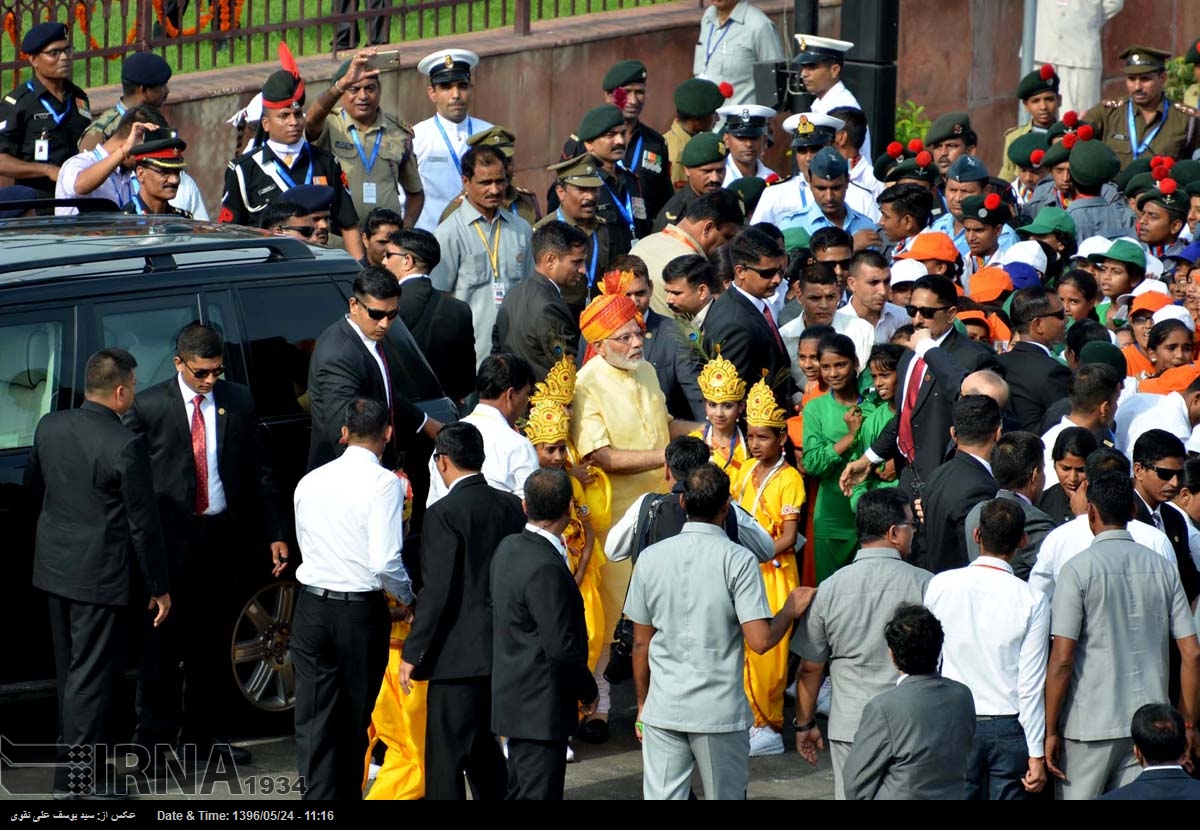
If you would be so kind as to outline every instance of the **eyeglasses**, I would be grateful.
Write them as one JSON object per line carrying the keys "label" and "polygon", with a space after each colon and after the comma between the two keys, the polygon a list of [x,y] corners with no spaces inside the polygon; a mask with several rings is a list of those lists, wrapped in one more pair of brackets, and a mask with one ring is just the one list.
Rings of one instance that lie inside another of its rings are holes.
{"label": "eyeglasses", "polygon": [[198,380],[203,380],[209,377],[220,377],[224,372],[226,368],[222,365],[212,369],[196,369],[181,359],[181,360],[193,376]]}
{"label": "eyeglasses", "polygon": [[1065,308],[1061,308],[1056,311],[1036,316],[1034,319],[1053,318],[1060,320],[1066,320],[1066,315]]}
{"label": "eyeglasses", "polygon": [[1172,468],[1160,467],[1152,465],[1141,465],[1146,469],[1153,470],[1157,476],[1162,481],[1181,480],[1183,472],[1183,468]]}
{"label": "eyeglasses", "polygon": [[616,337],[604,338],[607,340],[614,341],[624,345],[628,345],[635,341],[641,342],[645,342],[645,334],[640,331],[635,331]]}
{"label": "eyeglasses", "polygon": [[912,318],[919,316],[928,319],[935,317],[940,312],[948,310],[949,306],[933,307],[922,307],[911,305],[906,305],[905,309],[908,315]]}
{"label": "eyeglasses", "polygon": [[73,53],[73,46],[61,47],[63,48],[47,49],[42,51],[38,54],[47,56],[53,60],[56,60],[64,55],[68,56]]}
{"label": "eyeglasses", "polygon": [[290,225],[286,226],[280,226],[280,230],[285,231],[290,231],[298,233],[303,237],[307,239],[312,237],[315,231],[315,227],[312,225],[307,225],[299,226]]}
{"label": "eyeglasses", "polygon": [[784,274],[784,267],[770,268],[765,268],[761,269],[750,265],[739,265],[737,267],[754,272],[765,279],[770,279]]}
{"label": "eyeglasses", "polygon": [[407,256],[405,257],[414,258],[414,255],[405,251],[385,251],[383,255],[382,260],[386,262],[389,258],[394,257]]}

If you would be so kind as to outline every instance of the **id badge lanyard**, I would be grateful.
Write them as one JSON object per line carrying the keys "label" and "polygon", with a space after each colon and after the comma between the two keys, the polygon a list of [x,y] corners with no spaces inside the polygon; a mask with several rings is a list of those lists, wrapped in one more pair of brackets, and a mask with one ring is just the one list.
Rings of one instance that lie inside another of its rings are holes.
{"label": "id badge lanyard", "polygon": [[356,149],[368,177],[378,159],[383,136],[383,131],[382,127],[378,130],[370,157],[367,157],[363,144],[359,136],[357,127],[350,123],[343,110],[342,116]]}
{"label": "id badge lanyard", "polygon": [[[598,250],[597,231],[589,234],[591,243],[591,256],[587,276],[587,285],[590,293],[595,284],[598,260]],[[558,221],[566,223],[565,217],[560,206],[556,211]]]}

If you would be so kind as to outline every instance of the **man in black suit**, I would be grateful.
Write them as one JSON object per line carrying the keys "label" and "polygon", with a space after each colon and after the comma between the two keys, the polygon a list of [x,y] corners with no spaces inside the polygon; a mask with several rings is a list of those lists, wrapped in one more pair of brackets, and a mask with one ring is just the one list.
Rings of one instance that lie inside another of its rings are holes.
{"label": "man in black suit", "polygon": [[740,377],[751,383],[765,375],[781,406],[790,411],[793,388],[788,354],[767,300],[773,296],[782,279],[786,262],[786,255],[775,239],[758,228],[750,227],[743,231],[730,243],[735,283],[713,303],[704,323],[704,343],[707,354],[714,354],[719,345],[721,355],[735,365]]}
{"label": "man in black suit", "polygon": [[994,497],[998,488],[990,470],[990,459],[1001,430],[1002,416],[1000,408],[994,399],[983,395],[965,395],[955,402],[952,435],[957,443],[957,451],[951,459],[935,470],[926,483],[921,494],[924,515],[920,551],[914,558],[913,564],[935,573],[965,566],[969,563],[965,532],[966,519],[972,508],[979,502]]}
{"label": "man in black suit", "polygon": [[[119,417],[133,405],[136,360],[123,349],[105,349],[89,357],[85,370],[85,401],[79,409],[47,414],[38,425],[24,481],[38,518],[32,576],[33,586],[47,593],[56,669],[60,736],[59,757],[53,785],[55,798],[71,798],[89,793],[67,775],[70,748],[106,743],[105,726],[114,716],[113,697],[124,661],[123,609],[131,603],[144,603],[148,594],[155,626],[167,620],[171,605],[166,554],[154,498],[150,460],[144,442],[122,425]],[[112,782],[93,782],[93,793],[112,791]],[[132,588],[135,574],[139,575],[146,594]]]}
{"label": "man in black suit", "polygon": [[1189,542],[1189,520],[1185,514],[1171,505],[1183,482],[1183,469],[1187,454],[1183,443],[1178,437],[1160,429],[1153,429],[1142,433],[1135,442],[1132,451],[1134,488],[1137,495],[1136,506],[1138,520],[1152,525],[1166,534],[1174,550],[1181,582],[1189,603],[1193,603],[1200,594],[1200,574],[1191,556]]}
{"label": "man in black suit", "polygon": [[581,702],[586,716],[592,711],[599,691],[587,663],[587,632],[582,597],[571,574],[561,536],[569,522],[572,493],[570,478],[562,470],[542,469],[533,473],[525,482],[525,505],[529,521],[521,533],[502,540],[491,563],[493,639],[492,731],[508,738],[508,800],[563,800],[567,741],[578,725]]}
{"label": "man in black suit", "polygon": [[270,548],[276,577],[287,567],[288,553],[269,456],[248,387],[218,379],[224,371],[222,336],[209,325],[195,323],[183,328],[176,341],[176,376],[140,393],[124,420],[131,431],[144,438],[149,450],[157,500],[175,590],[175,612],[165,625],[143,630],[137,700],[138,722],[134,742],[149,748],[161,743],[174,745],[180,732],[182,703],[184,743],[196,745],[199,762],[208,758],[213,747],[239,763],[250,763],[250,752],[214,739],[213,701],[228,672],[228,644],[231,634],[213,620],[232,621],[244,597],[230,597],[224,587],[253,549],[245,550],[240,540],[247,537]]}
{"label": "man in black suit", "polygon": [[509,289],[499,309],[492,333],[492,354],[511,353],[524,359],[533,368],[537,382],[544,380],[553,365],[574,349],[580,338],[579,324],[563,298],[562,287],[586,277],[587,259],[590,249],[588,237],[579,229],[564,222],[553,221],[539,227],[532,237],[531,250],[536,270],[531,276]]}
{"label": "man in black suit", "polygon": [[1188,754],[1187,730],[1183,717],[1167,703],[1149,703],[1140,707],[1133,716],[1131,728],[1135,757],[1144,770],[1139,777],[1131,783],[1100,796],[1100,800],[1133,800],[1138,801],[1161,800],[1200,800],[1200,782],[1190,777],[1181,764]]}
{"label": "man in black suit", "polygon": [[493,665],[490,564],[502,538],[520,532],[526,522],[519,497],[489,487],[481,472],[485,450],[481,433],[471,423],[461,422],[446,427],[438,436],[434,458],[438,474],[450,491],[426,512],[423,536],[424,549],[438,554],[421,558],[422,587],[417,595],[416,616],[404,647],[398,679],[405,694],[411,692],[411,679],[429,679],[425,752],[426,798],[464,800],[463,772],[469,778],[474,799],[500,799],[504,796],[506,775],[503,756],[491,729],[491,688]]}
{"label": "man in black suit", "polygon": [[347,406],[356,399],[366,397],[385,403],[391,412],[393,435],[383,457],[384,466],[397,467],[398,453],[412,447],[418,432],[434,439],[441,425],[395,391],[391,378],[403,371],[398,355],[386,345],[387,329],[399,313],[400,288],[394,276],[381,266],[363,269],[355,279],[346,317],[333,323],[318,338],[310,363],[308,382],[312,428],[308,465],[310,471],[338,457],[342,453],[341,431]]}
{"label": "man in black suit", "polygon": [[1046,411],[1052,403],[1066,396],[1073,372],[1051,355],[1050,348],[1064,341],[1065,327],[1065,312],[1063,304],[1055,292],[1042,286],[1019,290],[1013,297],[1010,315],[1014,330],[1020,335],[1020,339],[1009,351],[998,358],[1011,392],[1011,406],[1019,430],[1038,433]]}
{"label": "man in black suit", "polygon": [[465,302],[434,288],[428,276],[441,261],[440,246],[433,234],[425,230],[411,228],[399,230],[388,237],[383,264],[399,280],[401,288],[399,302],[400,318],[408,328],[440,383],[443,393],[461,406],[475,389],[476,357],[471,309]]}

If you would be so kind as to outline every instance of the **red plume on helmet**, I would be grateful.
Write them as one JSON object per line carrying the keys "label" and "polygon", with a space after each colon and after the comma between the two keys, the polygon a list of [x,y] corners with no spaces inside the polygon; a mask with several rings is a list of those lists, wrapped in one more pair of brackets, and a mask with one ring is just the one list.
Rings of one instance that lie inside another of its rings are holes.
{"label": "red plume on helmet", "polygon": [[1061,121],[1068,129],[1075,129],[1079,122],[1079,117],[1077,111],[1071,110],[1063,114]]}
{"label": "red plume on helmet", "polygon": [[1168,167],[1162,164],[1157,164],[1152,166],[1151,174],[1155,181],[1160,182],[1168,177]]}
{"label": "red plume on helmet", "polygon": [[991,193],[984,199],[984,206],[987,210],[992,211],[997,210],[1001,204],[1001,199],[999,195],[995,193]]}
{"label": "red plume on helmet", "polygon": [[916,164],[922,168],[927,167],[933,162],[933,157],[929,151],[922,150],[916,157]]}
{"label": "red plume on helmet", "polygon": [[1030,158],[1031,165],[1034,167],[1040,167],[1046,154],[1046,151],[1039,148],[1032,152]]}
{"label": "red plume on helmet", "polygon": [[1095,135],[1094,128],[1089,124],[1086,123],[1078,128],[1077,135],[1080,141],[1089,141],[1094,139]]}
{"label": "red plume on helmet", "polygon": [[1168,156],[1164,156],[1161,163],[1164,168],[1168,171],[1172,169],[1176,162],[1176,158]]}
{"label": "red plume on helmet", "polygon": [[626,91],[623,87],[616,87],[612,92],[613,102],[616,107],[623,110],[626,105],[628,99],[628,95]]}
{"label": "red plume on helmet", "polygon": [[1065,148],[1069,150],[1073,149],[1076,145],[1078,138],[1077,134],[1071,133],[1064,136],[1062,140],[1062,143]]}
{"label": "red plume on helmet", "polygon": [[897,141],[892,141],[887,147],[886,154],[895,159],[899,159],[903,156],[904,148],[902,144]]}
{"label": "red plume on helmet", "polygon": [[278,55],[282,69],[292,75],[297,81],[295,100],[299,100],[304,94],[304,85],[299,70],[292,52],[286,43],[281,41],[278,48]]}
{"label": "red plume on helmet", "polygon": [[734,88],[729,82],[723,81],[717,86],[722,96],[727,99],[732,97],[734,93]]}
{"label": "red plume on helmet", "polygon": [[925,148],[922,140],[918,138],[913,138],[908,144],[908,150],[913,153],[919,153]]}
{"label": "red plume on helmet", "polygon": [[1165,196],[1169,196],[1175,193],[1178,188],[1178,184],[1174,179],[1168,178],[1164,178],[1159,184],[1158,190]]}
{"label": "red plume on helmet", "polygon": [[1045,81],[1049,81],[1055,76],[1056,72],[1054,66],[1051,64],[1043,64],[1039,70],[1040,77]]}

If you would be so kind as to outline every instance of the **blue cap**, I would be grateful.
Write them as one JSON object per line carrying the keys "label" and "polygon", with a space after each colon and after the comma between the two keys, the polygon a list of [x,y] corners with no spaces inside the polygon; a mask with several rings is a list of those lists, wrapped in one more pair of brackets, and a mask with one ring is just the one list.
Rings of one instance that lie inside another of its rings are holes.
{"label": "blue cap", "polygon": [[306,184],[296,186],[288,190],[284,196],[287,200],[295,202],[304,208],[310,213],[331,209],[334,195],[334,188],[324,185],[310,185]]}
{"label": "blue cap", "polygon": [[831,180],[848,175],[849,169],[847,161],[839,151],[832,147],[827,146],[821,149],[812,159],[809,167],[810,175]]}
{"label": "blue cap", "polygon": [[148,87],[162,86],[167,83],[172,74],[171,68],[167,61],[157,54],[150,52],[137,52],[127,58],[122,65],[121,78],[122,82]]}
{"label": "blue cap", "polygon": [[1200,240],[1192,242],[1179,252],[1175,254],[1169,254],[1164,258],[1175,259],[1190,262],[1194,262],[1200,258]]}
{"label": "blue cap", "polygon": [[961,183],[978,182],[986,182],[989,178],[989,174],[985,166],[977,157],[965,154],[958,157],[949,168],[946,175],[948,180]]}
{"label": "blue cap", "polygon": [[48,21],[33,26],[24,36],[21,42],[21,51],[28,55],[33,55],[41,51],[51,43],[68,40],[67,28],[63,23]]}
{"label": "blue cap", "polygon": [[0,188],[0,219],[7,219],[19,217],[25,213],[27,209],[5,209],[3,204],[15,202],[46,198],[41,193],[33,188],[22,185],[13,185]]}
{"label": "blue cap", "polygon": [[1032,266],[1025,263],[1010,263],[1003,266],[1003,270],[1007,273],[1012,281],[1014,290],[1017,291],[1042,285],[1038,271]]}

